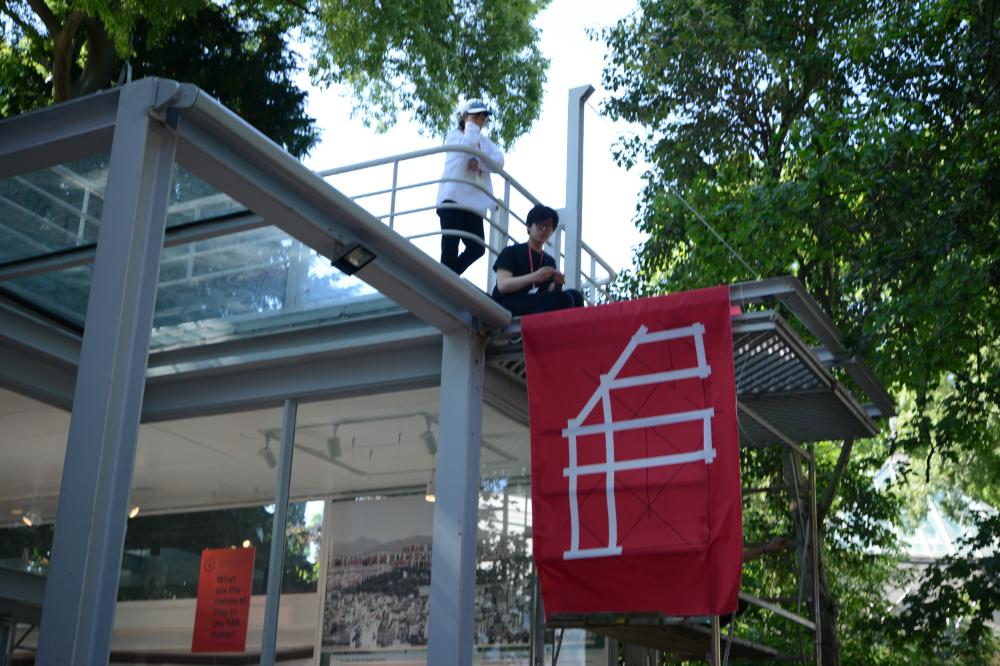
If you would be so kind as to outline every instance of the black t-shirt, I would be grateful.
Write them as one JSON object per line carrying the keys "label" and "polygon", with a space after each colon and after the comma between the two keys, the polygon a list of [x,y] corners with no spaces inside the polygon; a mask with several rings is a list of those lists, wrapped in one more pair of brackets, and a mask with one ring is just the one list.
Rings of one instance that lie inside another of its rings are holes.
{"label": "black t-shirt", "polygon": [[[543,266],[556,266],[554,258],[545,252],[536,252],[530,249],[527,243],[521,243],[504,248],[498,256],[493,266],[494,271],[501,269],[509,270],[514,277],[526,275]],[[501,294],[496,286],[493,291],[492,296],[495,300],[501,300],[505,297],[531,291],[533,285],[529,284],[519,291]],[[552,281],[551,277],[548,281],[536,284],[540,291],[546,291]]]}

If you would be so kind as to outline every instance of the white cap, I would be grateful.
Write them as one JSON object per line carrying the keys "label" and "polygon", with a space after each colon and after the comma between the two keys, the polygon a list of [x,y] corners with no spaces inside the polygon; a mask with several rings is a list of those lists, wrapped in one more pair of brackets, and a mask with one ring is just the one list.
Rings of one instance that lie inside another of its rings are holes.
{"label": "white cap", "polygon": [[473,99],[466,102],[461,109],[461,113],[466,114],[476,114],[485,112],[485,113],[490,114],[491,112],[487,105],[480,99]]}

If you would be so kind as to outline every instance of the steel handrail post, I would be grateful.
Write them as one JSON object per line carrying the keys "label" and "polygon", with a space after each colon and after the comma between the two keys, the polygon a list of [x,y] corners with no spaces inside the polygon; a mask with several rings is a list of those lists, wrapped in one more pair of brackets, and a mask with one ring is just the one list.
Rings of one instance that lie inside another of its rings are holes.
{"label": "steel handrail post", "polygon": [[399,160],[398,159],[393,162],[392,186],[391,193],[390,204],[389,227],[394,229],[394,224],[396,200],[398,181]]}

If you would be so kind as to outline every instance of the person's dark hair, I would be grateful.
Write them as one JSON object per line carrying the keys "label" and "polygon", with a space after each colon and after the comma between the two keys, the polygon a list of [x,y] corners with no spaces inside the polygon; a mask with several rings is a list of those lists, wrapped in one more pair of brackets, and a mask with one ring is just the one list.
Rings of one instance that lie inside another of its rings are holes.
{"label": "person's dark hair", "polygon": [[554,229],[558,226],[559,218],[558,213],[550,207],[539,204],[533,207],[528,213],[526,219],[526,226],[551,220]]}
{"label": "person's dark hair", "polygon": [[458,122],[457,127],[459,130],[464,132],[465,128],[465,121],[466,113],[460,113],[458,117]]}

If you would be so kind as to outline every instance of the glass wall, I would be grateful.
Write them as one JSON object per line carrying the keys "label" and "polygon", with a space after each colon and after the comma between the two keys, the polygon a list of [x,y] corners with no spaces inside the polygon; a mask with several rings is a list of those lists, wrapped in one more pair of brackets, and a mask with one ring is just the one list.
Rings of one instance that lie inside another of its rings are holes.
{"label": "glass wall", "polygon": [[[138,516],[129,520],[124,550],[118,596],[119,601],[170,599],[192,599],[197,597],[201,551],[207,548],[234,548],[253,547],[255,551],[252,595],[265,595],[272,529],[273,506],[256,507],[150,516]],[[318,588],[321,513],[314,513],[306,520],[307,503],[301,502],[289,506],[282,588],[283,593],[313,592]],[[51,546],[53,525],[0,528],[0,566],[45,575]]]}

